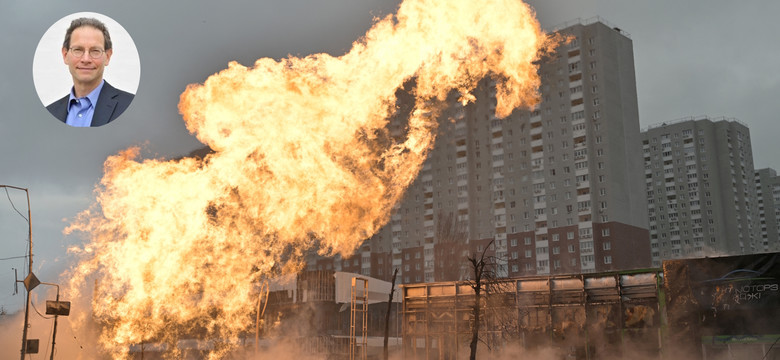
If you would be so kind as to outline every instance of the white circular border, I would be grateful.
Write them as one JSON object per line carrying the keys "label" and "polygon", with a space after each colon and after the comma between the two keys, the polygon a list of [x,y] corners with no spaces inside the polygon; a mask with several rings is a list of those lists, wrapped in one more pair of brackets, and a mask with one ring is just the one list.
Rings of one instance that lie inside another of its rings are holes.
{"label": "white circular border", "polygon": [[118,23],[106,15],[90,12],[80,12],[65,16],[50,26],[41,38],[36,49],[33,61],[33,80],[38,96],[45,107],[68,94],[73,84],[72,78],[63,60],[61,50],[66,30],[74,19],[84,17],[96,18],[106,25],[112,40],[113,54],[109,65],[105,67],[104,78],[113,86],[121,90],[135,94],[138,88],[140,79],[140,59],[135,43],[127,31]]}

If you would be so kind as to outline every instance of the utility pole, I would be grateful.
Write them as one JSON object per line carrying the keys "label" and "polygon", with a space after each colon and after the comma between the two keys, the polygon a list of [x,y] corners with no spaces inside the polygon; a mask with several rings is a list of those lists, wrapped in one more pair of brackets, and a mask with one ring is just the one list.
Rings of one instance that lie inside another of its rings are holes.
{"label": "utility pole", "polygon": [[389,358],[388,340],[389,336],[389,323],[391,311],[391,306],[393,301],[393,297],[398,268],[395,268],[393,273],[387,308],[385,319],[384,339],[383,348],[383,359],[388,360]]}
{"label": "utility pole", "polygon": [[52,336],[52,347],[50,360],[54,360],[54,355],[55,343],[57,328],[57,320],[60,315],[64,316],[68,316],[70,311],[70,302],[68,301],[60,302],[60,288],[58,284],[42,282],[40,283],[43,284],[57,287],[56,302],[47,301],[46,308],[46,315],[54,315],[54,324]]}
{"label": "utility pole", "polygon": [[[54,355],[55,343],[57,327],[57,322],[58,314],[55,314],[52,338],[52,347],[50,360],[54,360]],[[59,303],[59,286],[57,286],[57,291],[56,302]]]}
{"label": "utility pole", "polygon": [[30,284],[38,281],[32,273],[33,267],[32,238],[31,215],[30,201],[28,189],[9,185],[0,185],[0,187],[21,190],[26,192],[28,208],[28,215],[27,219],[28,225],[29,255],[28,276],[25,280],[25,287],[27,291],[25,310],[25,316],[21,352],[21,360],[23,360],[26,352],[27,333],[29,317],[30,292],[37,284],[30,286]]}
{"label": "utility pole", "polygon": [[[270,288],[268,282],[264,281],[261,285],[259,292],[257,306],[256,322],[255,345],[255,355],[257,356],[259,353],[259,340],[260,322],[265,310],[268,303],[269,298]],[[261,303],[263,303],[262,311],[261,308]]]}

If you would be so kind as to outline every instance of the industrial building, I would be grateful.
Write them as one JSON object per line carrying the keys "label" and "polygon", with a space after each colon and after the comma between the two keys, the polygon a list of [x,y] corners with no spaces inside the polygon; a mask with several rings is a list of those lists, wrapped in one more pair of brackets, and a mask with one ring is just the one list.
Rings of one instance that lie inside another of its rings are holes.
{"label": "industrial building", "polygon": [[[480,303],[480,358],[501,357],[507,348],[522,349],[516,354],[537,349],[548,349],[562,359],[622,359],[631,358],[664,359],[780,359],[780,325],[776,320],[780,315],[780,252],[754,255],[664,261],[663,268],[608,273],[534,276],[499,280],[491,283]],[[475,294],[470,282],[439,282],[434,283],[403,285],[403,359],[467,359],[474,321]]]}

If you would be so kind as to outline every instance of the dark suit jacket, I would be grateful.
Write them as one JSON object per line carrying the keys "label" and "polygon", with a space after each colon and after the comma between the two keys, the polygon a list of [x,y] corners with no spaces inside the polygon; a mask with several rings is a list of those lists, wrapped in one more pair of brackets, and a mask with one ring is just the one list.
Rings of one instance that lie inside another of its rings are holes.
{"label": "dark suit jacket", "polygon": [[[95,127],[104,125],[112,121],[124,112],[134,98],[133,94],[117,89],[112,86],[106,81],[103,86],[99,95],[92,118],[91,127]],[[67,119],[69,94],[46,107],[51,114],[64,123]]]}

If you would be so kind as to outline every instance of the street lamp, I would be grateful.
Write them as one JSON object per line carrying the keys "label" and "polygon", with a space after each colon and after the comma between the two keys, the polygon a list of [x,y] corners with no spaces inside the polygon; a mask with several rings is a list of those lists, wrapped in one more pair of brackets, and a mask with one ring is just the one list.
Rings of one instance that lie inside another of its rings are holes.
{"label": "street lamp", "polygon": [[57,327],[57,320],[58,316],[68,316],[70,311],[70,301],[60,301],[59,294],[60,290],[59,285],[51,283],[41,282],[43,284],[57,287],[57,293],[55,301],[46,301],[46,315],[54,315],[54,324],[52,338],[52,347],[50,360],[54,360],[54,351]]}

